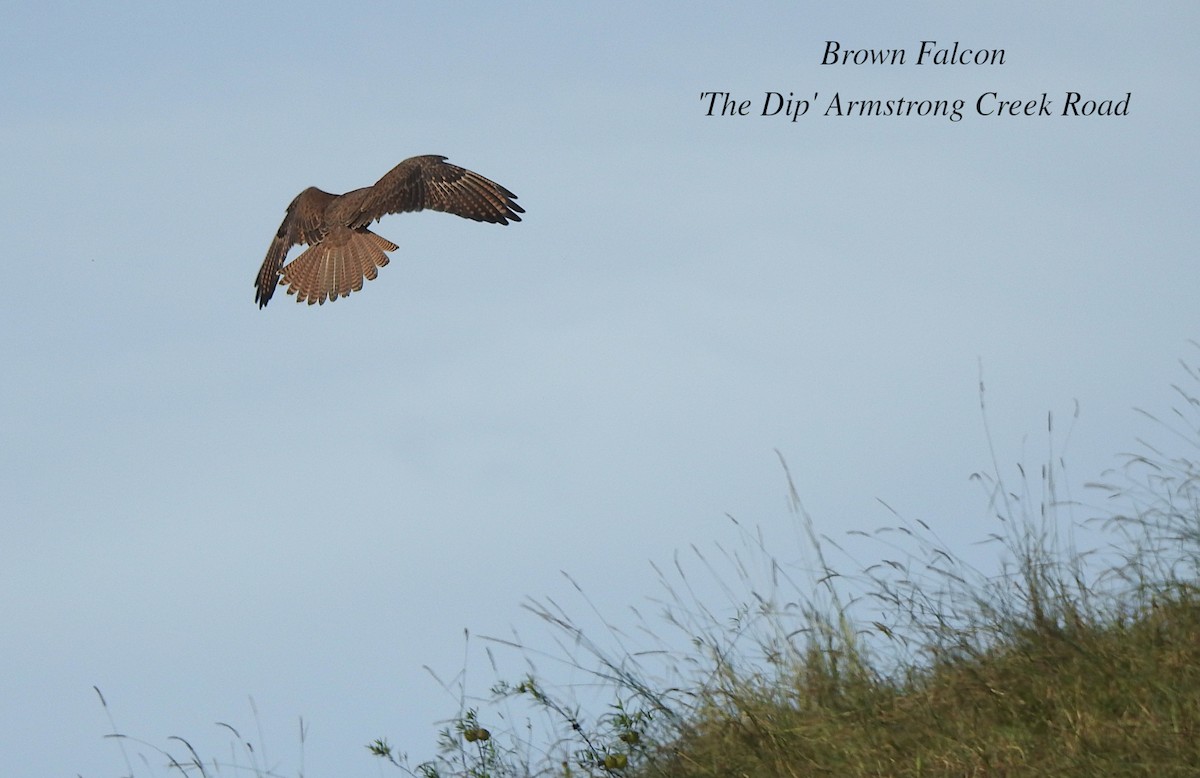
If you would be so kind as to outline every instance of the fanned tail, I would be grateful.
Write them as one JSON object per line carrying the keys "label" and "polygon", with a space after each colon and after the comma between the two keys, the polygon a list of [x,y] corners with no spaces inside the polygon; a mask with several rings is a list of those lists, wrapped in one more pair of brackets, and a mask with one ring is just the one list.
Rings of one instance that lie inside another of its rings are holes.
{"label": "fanned tail", "polygon": [[366,229],[351,230],[343,228],[330,233],[319,243],[309,248],[282,269],[279,283],[287,287],[287,294],[296,296],[298,302],[306,301],[310,304],[322,304],[328,299],[332,301],[362,289],[364,281],[377,278],[378,268],[389,264],[389,259],[385,252],[396,250],[397,245]]}

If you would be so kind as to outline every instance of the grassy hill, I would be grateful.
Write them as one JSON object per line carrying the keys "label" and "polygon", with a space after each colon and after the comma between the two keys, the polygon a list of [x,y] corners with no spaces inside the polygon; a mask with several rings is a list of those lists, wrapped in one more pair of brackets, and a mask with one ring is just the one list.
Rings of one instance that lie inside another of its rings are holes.
{"label": "grassy hill", "polygon": [[[587,677],[599,703],[580,704],[574,687],[557,686],[535,669],[518,679],[498,679],[485,699],[470,704],[467,689],[434,757],[415,764],[381,737],[367,747],[405,776],[519,778],[530,776],[626,776],[630,778],[757,778],[827,776],[1200,776],[1200,463],[1152,450],[1130,458],[1117,483],[1091,484],[1105,506],[1089,524],[1105,542],[1097,552],[1075,550],[1070,515],[1057,495],[1055,463],[1047,463],[1032,480],[1019,466],[1011,489],[999,472],[980,476],[1000,530],[988,537],[1003,552],[1001,568],[981,572],[968,564],[923,522],[902,519],[876,533],[882,554],[863,570],[846,572],[829,565],[826,551],[837,543],[817,533],[785,470],[796,525],[810,561],[806,578],[790,560],[778,560],[761,534],[736,524],[742,547],[721,552],[735,579],[717,581],[733,609],[702,602],[678,558],[670,575],[659,572],[666,594],[661,623],[687,639],[670,647],[642,650],[603,620],[596,640],[551,599],[526,605],[561,637],[556,644],[573,668]],[[1184,407],[1163,426],[1192,451],[1200,450],[1200,402],[1180,389]],[[181,774],[208,776],[222,772],[270,776],[257,766],[204,762],[184,740],[187,751],[169,764]],[[548,657],[545,647],[493,641],[528,657]],[[717,567],[693,546],[701,568],[711,574]]]}
{"label": "grassy hill", "polygon": [[[530,606],[586,658],[571,660],[609,691],[608,703],[599,714],[575,702],[571,690],[550,688],[534,673],[515,682],[497,682],[489,702],[464,707],[442,735],[440,755],[412,767],[382,739],[368,747],[411,776],[613,776],[677,778],[808,776],[1198,776],[1200,768],[1200,463],[1151,451],[1129,459],[1120,484],[1094,484],[1109,512],[1090,522],[1108,543],[1100,552],[1078,552],[1065,539],[1073,536],[1056,492],[1054,463],[1045,465],[1033,485],[1018,467],[1018,488],[1010,490],[999,475],[977,477],[988,489],[1001,531],[989,537],[1005,551],[1000,573],[974,570],[922,523],[898,519],[879,561],[850,576],[826,563],[827,538],[819,537],[792,488],[794,514],[819,566],[811,580],[794,581],[757,535],[743,529],[746,549],[729,555],[742,578],[724,590],[742,588],[745,604],[728,617],[681,593],[692,591],[680,565],[665,619],[690,637],[690,650],[667,657],[665,664],[687,669],[684,682],[652,674],[640,656],[607,653],[551,601]],[[1165,428],[1200,450],[1197,401],[1182,391],[1185,409]],[[772,584],[764,590],[748,571],[748,555],[769,571]],[[534,734],[527,722],[538,716],[547,725]],[[529,706],[514,713],[514,699]],[[516,647],[543,656],[535,646]]]}

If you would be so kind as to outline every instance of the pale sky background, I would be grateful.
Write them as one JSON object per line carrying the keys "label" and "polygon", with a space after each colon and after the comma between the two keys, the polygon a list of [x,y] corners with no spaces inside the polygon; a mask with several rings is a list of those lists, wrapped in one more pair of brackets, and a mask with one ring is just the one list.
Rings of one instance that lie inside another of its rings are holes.
{"label": "pale sky background", "polygon": [[[525,597],[573,598],[565,569],[615,623],[658,592],[650,562],[733,538],[727,514],[771,532],[789,522],[780,450],[820,531],[839,538],[892,521],[876,498],[932,526],[966,555],[993,553],[970,545],[995,529],[973,472],[990,467],[977,390],[981,362],[999,461],[1041,466],[1047,413],[1079,416],[1064,455],[1075,495],[1151,430],[1133,407],[1164,412],[1200,329],[1195,246],[1200,5],[996,2],[992,3],[502,4],[317,3],[7,3],[0,12],[0,212],[6,266],[0,394],[0,771],[6,776],[120,776],[126,771],[91,686],[104,690],[121,731],[159,745],[182,734],[206,756],[228,755],[223,720],[258,738],[247,698],[254,697],[271,767],[291,776],[299,771],[298,716],[310,724],[302,762],[305,776],[394,774],[362,747],[382,734],[417,758],[433,754],[437,724],[457,708],[421,666],[449,679],[463,666],[463,634],[538,634]],[[431,213],[387,217],[376,230],[401,246],[379,277],[349,299],[312,309],[282,295],[259,311],[251,283],[288,202],[309,184],[337,193],[372,183],[402,158],[438,152],[516,191],[527,218],[504,229]],[[1003,67],[820,67],[827,38],[849,47],[919,47],[921,39],[1007,50]],[[971,110],[980,93],[1060,102],[1067,89],[1100,99],[1132,97],[1128,117],[980,117]],[[818,116],[834,91],[846,99],[964,99],[964,119]],[[755,116],[766,90],[822,97],[801,121]],[[750,117],[706,117],[699,93],[717,89],[755,101]]]}

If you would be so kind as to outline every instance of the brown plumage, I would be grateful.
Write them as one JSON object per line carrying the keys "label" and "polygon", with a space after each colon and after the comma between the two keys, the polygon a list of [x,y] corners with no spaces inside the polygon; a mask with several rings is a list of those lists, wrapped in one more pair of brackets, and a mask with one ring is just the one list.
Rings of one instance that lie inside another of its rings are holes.
{"label": "brown plumage", "polygon": [[[386,253],[399,247],[366,228],[387,214],[429,209],[449,213],[477,221],[502,224],[519,221],[524,209],[515,203],[515,194],[481,175],[449,163],[440,155],[415,156],[400,163],[373,185],[336,196],[311,186],[292,200],[255,280],[256,302],[265,307],[279,284],[300,301],[323,304],[362,289],[364,279],[375,279],[379,268],[389,263]],[[290,247],[304,244],[310,247],[287,265],[283,264]]]}

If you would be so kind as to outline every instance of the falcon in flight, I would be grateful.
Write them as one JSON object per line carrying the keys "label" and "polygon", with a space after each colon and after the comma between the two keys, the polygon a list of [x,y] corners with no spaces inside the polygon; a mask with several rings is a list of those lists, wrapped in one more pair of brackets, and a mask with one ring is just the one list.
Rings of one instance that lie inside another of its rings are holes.
{"label": "falcon in flight", "polygon": [[[409,158],[396,166],[372,186],[337,195],[310,186],[291,202],[255,280],[256,300],[260,308],[266,306],[279,284],[300,301],[322,304],[362,289],[364,279],[375,279],[379,268],[390,262],[385,252],[396,250],[399,246],[367,229],[373,223],[388,214],[433,209],[477,221],[504,225],[522,220],[518,214],[525,212],[515,201],[516,195],[500,185],[472,171],[448,163],[444,156],[428,155]],[[309,247],[286,266],[284,262],[290,248],[301,244]]]}

